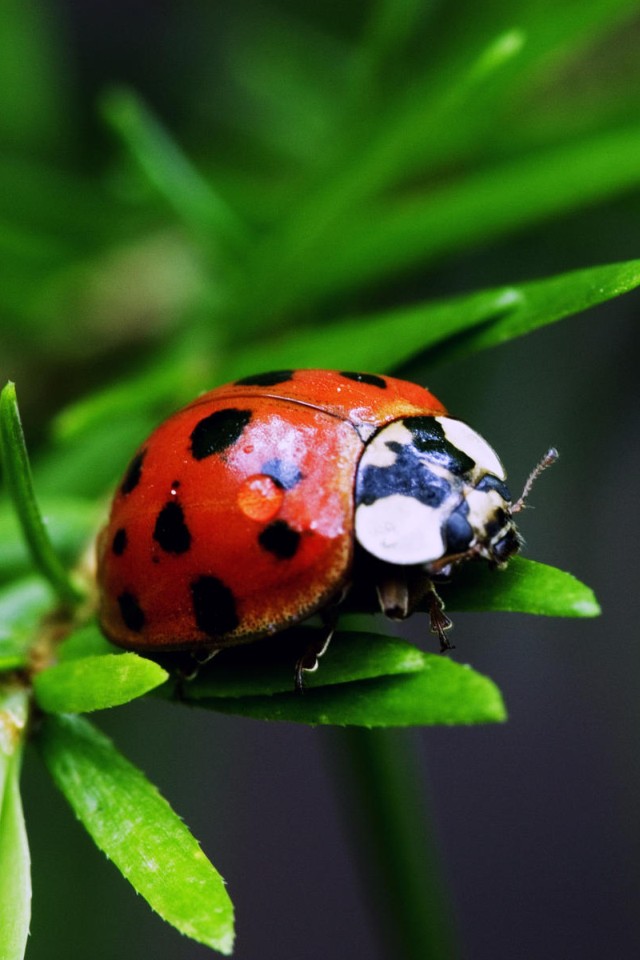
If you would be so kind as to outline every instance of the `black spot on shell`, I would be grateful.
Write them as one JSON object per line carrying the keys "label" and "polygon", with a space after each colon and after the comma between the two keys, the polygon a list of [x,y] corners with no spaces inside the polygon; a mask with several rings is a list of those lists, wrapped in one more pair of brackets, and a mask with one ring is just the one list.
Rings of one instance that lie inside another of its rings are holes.
{"label": "black spot on shell", "polygon": [[357,382],[364,383],[382,389],[387,389],[387,382],[383,377],[372,374],[347,371],[340,371],[341,376]]}
{"label": "black spot on shell", "polygon": [[289,490],[293,488],[303,479],[303,475],[295,464],[277,458],[268,461],[262,465],[260,472],[270,477],[280,485],[284,489]]}
{"label": "black spot on shell", "polygon": [[220,579],[210,575],[202,575],[191,583],[191,591],[195,621],[198,629],[211,636],[216,637],[229,633],[237,627],[239,622],[234,595],[230,588],[225,585]]}
{"label": "black spot on shell", "polygon": [[286,521],[278,520],[266,527],[261,533],[258,538],[260,545],[279,559],[289,559],[296,555],[300,542],[301,534],[289,526]]}
{"label": "black spot on shell", "polygon": [[183,509],[176,500],[169,500],[157,516],[153,534],[153,538],[166,553],[182,554],[189,550],[191,543],[191,534],[185,522]]}
{"label": "black spot on shell", "polygon": [[472,470],[475,465],[474,460],[446,439],[443,427],[434,417],[417,417],[404,418],[403,423],[410,430],[415,448],[420,452],[428,455],[429,459],[448,469],[457,476],[461,476]]}
{"label": "black spot on shell", "polygon": [[112,552],[117,556],[121,556],[124,552],[128,544],[126,529],[124,528],[120,528],[116,532],[113,538],[112,545]]}
{"label": "black spot on shell", "polygon": [[146,450],[142,450],[134,456],[128,467],[120,488],[122,494],[129,494],[136,488],[141,479],[142,467],[144,459],[146,454]]}
{"label": "black spot on shell", "polygon": [[117,598],[122,618],[127,628],[135,632],[140,632],[144,626],[146,619],[137,599],[132,593],[124,592]]}
{"label": "black spot on shell", "polygon": [[240,386],[261,386],[265,387],[274,386],[289,381],[293,378],[294,370],[281,370],[262,373],[245,377],[235,381],[235,385]]}
{"label": "black spot on shell", "polygon": [[236,442],[251,419],[251,411],[232,408],[226,408],[213,413],[198,422],[191,433],[191,451],[195,459],[200,460],[214,454],[221,453]]}

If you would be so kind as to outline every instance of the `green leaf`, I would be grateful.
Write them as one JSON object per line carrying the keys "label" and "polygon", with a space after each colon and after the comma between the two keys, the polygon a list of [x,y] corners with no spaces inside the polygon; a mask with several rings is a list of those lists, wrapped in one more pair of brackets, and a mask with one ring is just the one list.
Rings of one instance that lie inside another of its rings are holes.
{"label": "green leaf", "polygon": [[[223,651],[189,683],[180,685],[180,698],[217,710],[219,700],[224,700],[224,712],[236,712],[231,704],[232,698],[247,698],[237,703],[237,713],[274,719],[299,719],[303,722],[356,722],[335,720],[341,713],[329,712],[326,720],[311,719],[325,702],[317,697],[338,697],[337,711],[343,710],[343,697],[349,700],[352,691],[371,690],[371,702],[382,711],[377,723],[360,721],[365,725],[402,725],[445,722],[483,722],[484,714],[479,713],[479,719],[447,720],[436,716],[449,717],[450,704],[439,704],[429,692],[429,706],[436,704],[440,714],[425,713],[411,702],[406,705],[406,718],[402,724],[394,718],[403,703],[395,691],[404,687],[393,683],[393,675],[428,673],[420,682],[414,675],[415,685],[429,684],[431,673],[451,661],[425,653],[400,639],[369,632],[338,632],[317,672],[305,675],[305,684],[312,699],[312,713],[308,715],[306,702],[301,713],[295,706],[291,716],[279,714],[281,702],[275,695],[292,693],[294,665],[309,644],[308,628],[279,637],[277,645],[271,640]],[[504,570],[492,570],[484,562],[462,564],[451,582],[438,587],[448,611],[484,610],[568,617],[591,617],[599,615],[600,609],[592,591],[570,574],[538,562],[515,557]],[[465,682],[472,676],[475,684],[479,677],[467,669],[452,663],[455,681],[460,668]],[[390,685],[375,686],[376,679],[392,680]],[[465,704],[473,711],[474,705],[464,692]],[[335,694],[336,685],[345,685],[344,693]],[[379,690],[386,692],[378,704]],[[371,681],[371,686],[362,687],[362,681]],[[481,684],[493,684],[480,677]],[[373,606],[366,612],[377,613]]]}
{"label": "green leaf", "polygon": [[521,301],[520,288],[503,287],[494,289],[387,311],[364,317],[348,317],[331,323],[302,330],[298,327],[295,333],[253,344],[245,350],[238,350],[225,368],[225,373],[230,381],[254,372],[258,355],[260,370],[279,369],[293,367],[344,368],[377,371],[391,370],[426,352],[449,338],[470,328],[484,324],[513,310]]}
{"label": "green leaf", "polygon": [[35,498],[29,461],[17,403],[15,385],[9,381],[0,394],[0,449],[6,482],[34,563],[50,583],[62,601],[73,604],[83,599],[83,594],[71,580],[52,545]]}
{"label": "green leaf", "polygon": [[42,616],[51,609],[54,599],[50,586],[38,576],[17,581],[0,589],[0,671],[15,669],[26,665],[29,657],[29,649],[35,638]]}
{"label": "green leaf", "polygon": [[233,908],[222,880],[184,824],[145,776],[118,752],[111,741],[82,718],[71,716],[46,716],[37,738],[37,743],[54,780],[97,845],[113,862],[134,887],[163,918],[184,934],[225,954],[231,953],[233,942]]}
{"label": "green leaf", "polygon": [[0,773],[0,782],[4,780],[4,790],[0,789],[0,956],[5,960],[22,960],[25,952],[29,930],[31,903],[30,857],[19,788],[20,754],[9,757],[0,750],[0,771],[5,767],[4,776]]}
{"label": "green leaf", "polygon": [[[417,78],[409,63],[402,64],[405,75],[392,77],[381,102],[376,100],[365,115],[349,116],[333,137],[346,145],[319,185],[314,185],[266,239],[256,258],[258,270],[252,283],[246,285],[242,316],[254,329],[269,316],[290,315],[312,302],[408,267],[437,257],[443,232],[446,250],[476,243],[487,224],[488,235],[516,229],[557,212],[604,197],[638,182],[630,144],[622,154],[603,142],[589,158],[590,143],[579,143],[570,157],[556,144],[550,151],[550,169],[544,173],[546,154],[524,161],[529,170],[510,175],[511,164],[488,167],[493,189],[483,189],[483,173],[467,174],[478,153],[486,171],[496,142],[506,138],[513,115],[526,113],[530,93],[548,73],[550,61],[557,68],[634,11],[635,0],[608,3],[596,0],[583,8],[573,3],[560,15],[545,3],[458,4],[454,11],[441,10],[431,49],[423,37]],[[386,228],[386,212],[396,206],[383,200],[409,174],[425,180],[431,173],[437,187],[424,201],[436,200],[437,222],[421,224],[414,216],[416,191],[412,184],[404,192],[405,236],[392,238]],[[438,201],[460,184],[465,196],[447,210]],[[462,170],[464,179],[457,184],[450,171]],[[495,217],[506,223],[496,228]]]}
{"label": "green leaf", "polygon": [[[379,188],[391,185],[408,172],[423,174],[436,164],[490,149],[497,133],[509,128],[512,112],[517,118],[531,88],[567,61],[571,62],[619,24],[637,14],[637,0],[569,0],[560,9],[547,2],[532,3],[528,0],[499,0],[486,5],[462,0],[453,7],[437,9],[436,19],[421,32],[416,23],[413,34],[421,39],[417,78],[413,76],[408,57],[402,65],[406,72],[402,82],[392,75],[384,92],[390,93],[384,101],[371,104],[374,134],[372,143],[362,136],[358,123],[344,133],[353,142],[353,167],[362,171],[361,195],[372,182]],[[435,11],[424,3],[421,10],[426,20]],[[414,4],[404,3],[410,24]],[[395,25],[387,15],[387,30]]]}
{"label": "green leaf", "polygon": [[[337,140],[331,141],[335,120],[344,105],[334,93],[347,82],[349,67],[348,48],[342,39],[318,29],[317,25],[298,15],[293,23],[290,13],[273,6],[263,7],[252,7],[251,17],[236,17],[229,38],[227,60],[233,85],[243,93],[234,103],[234,126],[246,133],[248,145],[256,143],[263,156],[255,158],[264,165],[264,157],[275,156],[286,178],[289,164],[306,165],[307,176],[316,165],[326,163],[326,152],[336,148]],[[243,154],[243,165],[247,164],[246,145]]]}
{"label": "green leaf", "polygon": [[[16,683],[0,684],[0,757],[12,759],[20,754],[28,720],[29,703],[28,694],[24,687]],[[0,795],[2,794],[6,781],[7,767],[3,767],[0,776]]]}
{"label": "green leaf", "polygon": [[123,704],[143,695],[163,683],[168,677],[168,673],[154,662],[132,653],[112,654],[89,656],[59,663],[38,674],[34,680],[34,690],[37,702],[44,711],[52,713],[80,713],[103,709]]}
{"label": "green leaf", "polygon": [[423,654],[424,663],[422,670],[403,675],[316,688],[303,694],[296,692],[240,698],[223,697],[198,700],[197,705],[218,711],[261,719],[346,726],[385,727],[473,724],[504,721],[506,713],[500,692],[493,682],[470,668],[434,654]]}
{"label": "green leaf", "polygon": [[[40,500],[43,521],[54,549],[62,561],[68,564],[74,563],[96,529],[104,508],[101,504],[81,498],[60,497],[50,498],[46,497]],[[3,502],[0,506],[0,580],[15,577],[32,569],[33,565],[30,554],[26,546],[19,522],[9,503]]]}
{"label": "green leaf", "polygon": [[566,213],[629,191],[640,183],[640,171],[636,162],[640,145],[640,127],[636,124],[623,129],[599,133],[592,138],[528,153],[521,158],[500,163],[420,195],[412,194],[410,198],[372,206],[349,219],[326,250],[316,251],[315,270],[304,278],[305,285],[301,295],[306,299],[320,296],[324,290],[347,290],[398,272],[417,264],[425,265],[445,255],[463,250]]}
{"label": "green leaf", "polygon": [[[336,249],[342,247],[353,218],[358,219],[369,198],[410,171],[412,154],[421,153],[423,167],[426,163],[425,151],[433,157],[443,156],[443,144],[452,129],[458,129],[457,116],[460,106],[472,100],[474,93],[522,49],[523,37],[518,30],[508,30],[479,43],[469,62],[461,63],[455,76],[447,74],[418,91],[412,83],[402,87],[401,103],[391,104],[382,123],[377,116],[372,130],[360,137],[354,154],[339,156],[339,162],[320,187],[290,206],[289,217],[282,217],[278,226],[258,247],[252,264],[253,282],[246,285],[243,292],[247,299],[242,306],[245,325],[255,326],[263,323],[266,303],[275,315],[308,301],[308,295],[332,292],[338,287],[324,272],[336,259]],[[351,125],[360,132],[360,124],[354,120]]]}
{"label": "green leaf", "polygon": [[[208,667],[202,669],[194,680],[184,685],[189,699],[213,697],[240,697],[291,692],[294,686],[294,667],[297,660],[306,650],[315,631],[303,628],[292,637],[282,636],[261,642],[223,651],[216,656]],[[403,640],[370,632],[350,632],[340,631],[332,639],[327,656],[322,658],[320,667],[317,671],[305,674],[305,686],[309,688],[352,682],[358,680],[419,671],[424,667],[425,656],[420,650]]]}
{"label": "green leaf", "polygon": [[[600,609],[592,590],[570,574],[553,567],[518,556],[511,559],[505,569],[492,569],[483,561],[469,561],[460,565],[448,583],[438,584],[438,590],[450,611],[477,610],[526,613],[537,615],[569,617],[593,617],[599,615]],[[356,609],[358,613],[378,613],[378,607],[374,595],[352,601],[347,597],[347,611]],[[424,601],[417,608],[425,613],[428,607]]]}
{"label": "green leaf", "polygon": [[0,686],[0,957],[4,960],[21,960],[24,954],[29,927],[31,894],[30,860],[19,790],[19,778],[22,750],[28,717],[28,694],[23,687],[16,685]]}
{"label": "green leaf", "polygon": [[349,214],[325,241],[318,241],[295,271],[290,265],[287,277],[278,276],[278,262],[271,265],[270,282],[278,283],[277,294],[262,293],[257,281],[246,294],[260,299],[256,310],[264,312],[265,301],[273,312],[293,312],[298,306],[385,279],[418,264],[423,267],[445,256],[581,208],[629,191],[640,183],[640,174],[636,160],[640,146],[640,128],[636,123],[620,130],[608,131],[574,143],[557,145],[494,165],[432,189],[422,195],[412,192],[407,199],[378,201]]}
{"label": "green leaf", "polygon": [[640,259],[625,262],[573,271],[556,277],[524,284],[516,288],[521,298],[512,309],[457,341],[444,344],[435,354],[435,359],[442,362],[473,354],[483,349],[496,346],[566,317],[580,312],[633,290],[640,285]]}
{"label": "green leaf", "polygon": [[492,570],[485,564],[468,564],[461,566],[452,582],[441,587],[440,591],[448,610],[487,610],[517,612],[548,616],[569,617],[594,617],[600,615],[601,610],[592,590],[569,573],[547,565],[520,557],[510,559],[508,566],[502,570]]}
{"label": "green leaf", "polygon": [[[458,62],[456,71],[442,74],[423,83],[406,83],[400,89],[400,94],[388,108],[383,122],[375,121],[372,141],[359,150],[344,174],[329,185],[324,201],[350,212],[363,199],[380,192],[412,172],[421,173],[446,158],[461,134],[466,140],[473,125],[474,104],[496,85],[496,76],[509,64],[520,57],[526,44],[526,35],[521,29],[510,26],[505,29],[499,29],[489,38],[474,37],[474,44],[468,62]],[[460,123],[461,111],[467,123]],[[320,197],[315,201],[321,211]],[[322,223],[326,216],[324,212],[320,219]]]}
{"label": "green leaf", "polygon": [[102,99],[103,116],[122,139],[144,175],[185,223],[197,229],[201,239],[217,237],[236,243],[243,236],[244,228],[236,214],[205,178],[201,176],[168,133],[134,92],[126,89],[113,89]]}
{"label": "green leaf", "polygon": [[260,369],[279,369],[291,366],[344,367],[375,371],[393,370],[419,355],[428,355],[431,362],[444,361],[502,343],[627,292],[640,285],[640,259],[579,270],[536,281],[466,294],[448,299],[395,309],[367,317],[349,318],[321,327],[272,341],[268,341],[236,354],[236,359],[225,369],[230,380],[254,371],[256,354],[260,357]]}
{"label": "green leaf", "polygon": [[425,6],[422,0],[408,0],[400,6],[395,0],[374,0],[369,8],[358,48],[355,52],[354,58],[350,109],[354,107],[364,110],[371,107],[376,98],[372,97],[378,84],[384,81],[385,68],[402,53],[420,27],[421,20],[425,13]]}
{"label": "green leaf", "polygon": [[118,651],[104,636],[96,622],[92,622],[71,632],[60,645],[57,651],[58,661],[63,662],[81,658],[111,655]]}

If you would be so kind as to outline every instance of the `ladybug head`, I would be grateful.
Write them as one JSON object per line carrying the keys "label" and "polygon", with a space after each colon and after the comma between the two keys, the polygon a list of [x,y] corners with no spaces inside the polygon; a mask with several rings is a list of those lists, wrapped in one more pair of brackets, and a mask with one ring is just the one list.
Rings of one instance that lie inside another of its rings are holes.
{"label": "ladybug head", "polygon": [[430,574],[445,571],[452,565],[470,557],[479,556],[496,565],[503,564],[520,549],[522,542],[513,519],[514,509],[520,509],[523,497],[514,506],[505,481],[505,471],[496,453],[479,434],[462,421],[447,417],[416,416],[395,421],[380,428],[368,442],[359,463],[356,479],[356,504],[355,523],[356,539],[366,551],[385,562],[398,565],[424,565]]}

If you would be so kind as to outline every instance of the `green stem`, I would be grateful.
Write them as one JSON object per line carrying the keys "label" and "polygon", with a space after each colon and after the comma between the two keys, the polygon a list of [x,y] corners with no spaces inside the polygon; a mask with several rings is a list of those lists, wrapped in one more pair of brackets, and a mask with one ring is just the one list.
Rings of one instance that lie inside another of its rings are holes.
{"label": "green stem", "polygon": [[28,716],[29,703],[27,691],[22,687],[10,685],[0,685],[0,956],[5,960],[23,960],[29,929],[31,901],[30,859],[19,787],[20,769]]}
{"label": "green stem", "polygon": [[106,120],[125,145],[141,171],[184,223],[197,229],[201,237],[221,238],[235,248],[246,240],[245,226],[227,202],[199,172],[153,114],[133,91],[115,88],[105,95],[102,102],[102,111]]}
{"label": "green stem", "polygon": [[73,605],[82,600],[84,595],[73,583],[55,551],[49,537],[36,501],[28,455],[21,423],[14,384],[10,380],[0,394],[0,452],[6,483],[35,565],[50,583],[62,601]]}
{"label": "green stem", "polygon": [[444,882],[440,874],[435,842],[430,830],[429,815],[420,786],[420,773],[407,736],[403,732],[349,728],[341,734],[342,753],[344,760],[342,774],[349,788],[345,797],[349,803],[353,829],[359,836],[364,852],[366,877],[375,896],[377,910],[390,941],[389,954],[396,960],[453,960],[460,955],[455,940],[451,908],[447,900]]}

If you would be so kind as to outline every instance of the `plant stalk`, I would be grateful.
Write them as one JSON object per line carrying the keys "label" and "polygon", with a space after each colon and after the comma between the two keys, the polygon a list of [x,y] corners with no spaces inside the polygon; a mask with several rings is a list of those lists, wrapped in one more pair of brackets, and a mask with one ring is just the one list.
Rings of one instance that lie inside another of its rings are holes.
{"label": "plant stalk", "polygon": [[48,534],[35,497],[29,460],[17,403],[15,385],[10,380],[0,394],[0,458],[4,471],[7,487],[15,508],[25,539],[35,565],[52,586],[62,602],[72,606],[84,600],[84,594],[74,583],[57,555]]}
{"label": "plant stalk", "polygon": [[372,905],[388,940],[390,956],[397,960],[454,960],[460,956],[454,930],[452,910],[439,866],[439,859],[420,780],[420,772],[411,742],[404,732],[348,728],[340,733],[339,747],[340,765],[340,789],[348,806],[351,833],[359,840],[363,872],[373,900]]}

